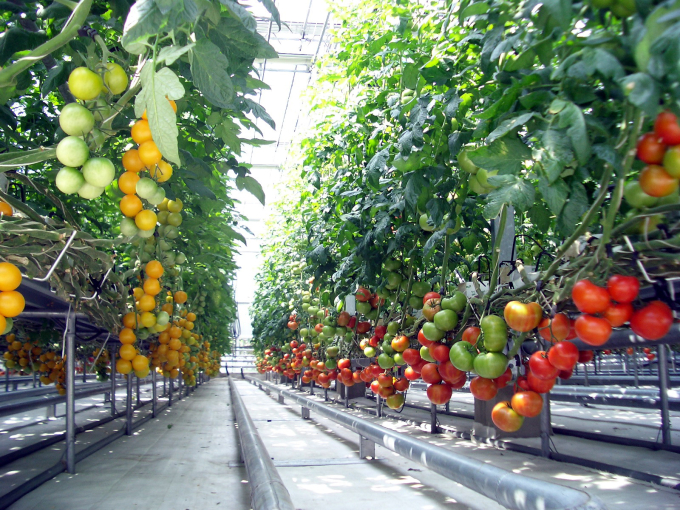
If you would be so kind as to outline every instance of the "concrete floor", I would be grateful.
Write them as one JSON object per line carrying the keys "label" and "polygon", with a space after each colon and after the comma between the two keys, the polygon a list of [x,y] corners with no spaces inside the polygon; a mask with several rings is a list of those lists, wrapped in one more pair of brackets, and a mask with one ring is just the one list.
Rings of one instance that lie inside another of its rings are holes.
{"label": "concrete floor", "polygon": [[131,436],[116,441],[79,463],[76,475],[62,474],[47,482],[11,506],[11,510],[116,510],[140,508],[146,510],[200,510],[210,508],[248,508],[250,496],[243,467],[229,467],[229,462],[238,459],[236,436],[229,401],[229,392],[226,380],[215,380],[198,388],[190,397],[176,403],[157,418],[146,423]]}

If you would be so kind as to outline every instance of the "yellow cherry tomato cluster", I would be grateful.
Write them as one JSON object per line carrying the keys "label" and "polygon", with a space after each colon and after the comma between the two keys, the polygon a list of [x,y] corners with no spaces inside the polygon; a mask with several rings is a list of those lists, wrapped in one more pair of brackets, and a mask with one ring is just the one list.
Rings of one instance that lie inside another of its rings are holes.
{"label": "yellow cherry tomato cluster", "polygon": [[32,373],[37,367],[37,363],[41,354],[42,350],[38,345],[36,341],[31,341],[27,337],[23,343],[15,334],[10,334],[6,336],[7,350],[4,354],[5,366],[9,369],[15,369],[25,373]]}
{"label": "yellow cherry tomato cluster", "polygon": [[20,285],[22,280],[22,275],[18,267],[9,262],[0,262],[0,334],[5,334],[11,331],[13,324],[13,318],[20,314],[25,309],[25,300],[22,294],[16,290]]}

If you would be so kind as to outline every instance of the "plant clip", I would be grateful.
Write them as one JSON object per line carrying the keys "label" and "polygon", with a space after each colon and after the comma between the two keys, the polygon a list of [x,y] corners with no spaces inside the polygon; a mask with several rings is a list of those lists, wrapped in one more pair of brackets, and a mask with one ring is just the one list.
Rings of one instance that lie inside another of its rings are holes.
{"label": "plant clip", "polygon": [[550,314],[551,318],[554,318],[557,313],[557,304],[553,304],[551,308]]}
{"label": "plant clip", "polygon": [[95,41],[95,38],[98,34],[97,30],[93,29],[92,27],[84,26],[78,30],[78,35],[81,37],[88,37]]}
{"label": "plant clip", "polygon": [[607,255],[607,257],[611,259],[614,255],[613,254],[612,244],[611,243],[607,243],[605,244],[605,248]]}
{"label": "plant clip", "polygon": [[544,283],[542,280],[537,280],[536,283],[536,289],[537,291],[541,291],[543,289]]}

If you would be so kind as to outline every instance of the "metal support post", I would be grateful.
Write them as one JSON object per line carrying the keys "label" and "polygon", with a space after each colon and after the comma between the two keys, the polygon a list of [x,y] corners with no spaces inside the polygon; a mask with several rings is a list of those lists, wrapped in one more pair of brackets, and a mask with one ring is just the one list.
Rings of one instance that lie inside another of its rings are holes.
{"label": "metal support post", "polygon": [[46,407],[46,419],[51,419],[56,417],[56,404],[53,404]]}
{"label": "metal support post", "polygon": [[169,378],[168,395],[168,407],[170,407],[172,406],[173,394],[173,379],[171,378]]}
{"label": "metal support post", "polygon": [[116,349],[113,345],[110,350],[110,359],[111,371],[110,375],[111,389],[111,415],[114,416],[117,414],[116,407],[116,359],[115,357],[116,353]]}
{"label": "metal support post", "polygon": [[140,383],[140,379],[137,377],[135,377],[136,381],[136,405],[139,406],[141,405],[141,400]]}
{"label": "metal support post", "polygon": [[431,421],[430,432],[431,434],[435,434],[439,432],[437,424],[437,416],[436,405],[431,403],[430,408]]}
{"label": "metal support post", "polygon": [[5,391],[7,392],[9,391],[10,379],[9,381],[10,376],[9,373],[9,369],[6,368],[5,371]]}
{"label": "metal support post", "polygon": [[448,413],[450,412],[450,402],[446,402],[445,407],[445,412]]}
{"label": "metal support post", "polygon": [[67,319],[66,344],[66,415],[66,460],[68,473],[75,474],[75,467],[76,463],[75,456],[75,437],[76,433],[75,414],[75,344],[76,318],[75,313],[69,313]]}
{"label": "metal support post", "polygon": [[639,383],[638,362],[638,353],[637,348],[634,348],[633,358],[634,376],[634,383],[636,388],[639,388]]}
{"label": "metal support post", "polygon": [[303,407],[301,407],[301,417],[304,419],[310,419],[310,412],[309,408]]}
{"label": "metal support post", "polygon": [[550,456],[550,431],[551,427],[550,406],[550,396],[548,392],[543,395],[544,402],[542,411],[540,417],[540,426],[541,448],[541,456],[547,458]]}
{"label": "metal support post", "polygon": [[163,379],[163,392],[162,396],[165,397],[167,396],[167,377],[164,376]]}
{"label": "metal support post", "polygon": [[659,389],[660,390],[661,410],[662,443],[665,445],[671,445],[671,426],[669,410],[668,395],[668,374],[667,351],[663,344],[658,350]]}
{"label": "metal support post", "polygon": [[585,362],[583,365],[584,377],[584,384],[585,386],[589,386],[588,373],[588,366]]}
{"label": "metal support post", "polygon": [[83,381],[81,382],[86,383],[87,381],[87,360],[85,359],[83,359]]}
{"label": "metal support post", "polygon": [[380,396],[381,395],[376,394],[376,411],[377,417],[381,418],[382,416],[382,400]]}
{"label": "metal support post", "polygon": [[182,378],[181,374],[177,376],[179,381],[178,384],[179,388],[178,389],[178,400],[181,400],[182,398],[182,386],[183,386],[182,382]]}
{"label": "metal support post", "polygon": [[314,395],[314,384],[315,386],[314,380],[311,380],[310,383],[310,395]]}
{"label": "metal support post", "polygon": [[283,395],[279,393],[277,399],[278,403],[283,404],[285,403]]}
{"label": "metal support post", "polygon": [[34,369],[32,372],[32,384],[33,388],[36,388],[37,384],[36,379],[36,373]]}
{"label": "metal support post", "polygon": [[329,401],[328,394],[328,388],[324,388],[324,401],[328,402]]}
{"label": "metal support post", "polygon": [[345,408],[348,408],[349,406],[349,399],[347,387],[345,387],[345,404]]}
{"label": "metal support post", "polygon": [[369,457],[372,459],[375,459],[375,443],[372,441],[360,435],[359,438],[360,439],[359,443],[360,449],[359,453],[361,459],[365,459]]}
{"label": "metal support post", "polygon": [[131,373],[127,375],[127,387],[126,410],[126,435],[131,436],[133,431],[132,424],[132,420],[133,416],[132,409],[132,377]]}
{"label": "metal support post", "polygon": [[156,418],[157,412],[157,373],[154,367],[152,370],[152,417]]}
{"label": "metal support post", "polygon": [[595,353],[595,356],[593,360],[594,370],[594,374],[597,375],[598,371],[598,362],[600,358],[600,353],[599,351]]}

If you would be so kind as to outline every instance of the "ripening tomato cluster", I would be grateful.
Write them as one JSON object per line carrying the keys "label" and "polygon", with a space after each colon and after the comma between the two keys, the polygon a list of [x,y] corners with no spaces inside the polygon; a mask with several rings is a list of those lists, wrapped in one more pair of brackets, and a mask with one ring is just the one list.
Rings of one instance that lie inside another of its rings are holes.
{"label": "ripening tomato cluster", "polygon": [[641,136],[637,144],[637,157],[647,165],[639,175],[638,182],[641,189],[649,198],[648,203],[654,206],[654,199],[665,197],[675,193],[678,189],[680,174],[680,127],[676,115],[668,111],[664,111],[657,116],[654,125],[654,131]]}
{"label": "ripening tomato cluster", "polygon": [[22,281],[22,274],[17,266],[9,262],[0,262],[0,335],[9,333],[13,326],[13,318],[19,315],[25,309],[25,300],[22,294],[17,290]]}
{"label": "ripening tomato cluster", "polygon": [[0,200],[0,218],[3,216],[11,217],[14,214],[13,209],[7,202],[1,199]]}
{"label": "ripening tomato cluster", "polygon": [[636,310],[632,305],[638,296],[640,285],[638,279],[632,276],[614,275],[607,280],[606,288],[599,286],[586,279],[580,280],[573,287],[571,296],[574,303],[582,314],[573,322],[577,337],[589,345],[600,346],[607,342],[611,335],[613,327],[620,327],[629,321],[632,331],[646,340],[658,340],[667,334],[673,322],[672,311],[669,306],[661,301],[653,301]]}

